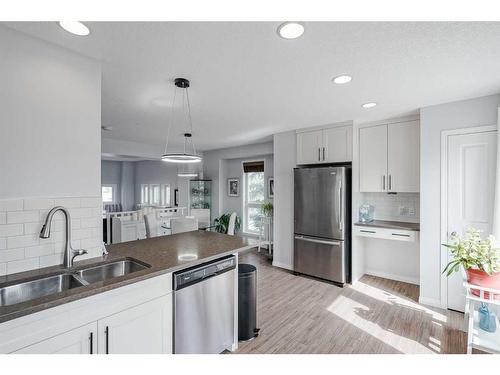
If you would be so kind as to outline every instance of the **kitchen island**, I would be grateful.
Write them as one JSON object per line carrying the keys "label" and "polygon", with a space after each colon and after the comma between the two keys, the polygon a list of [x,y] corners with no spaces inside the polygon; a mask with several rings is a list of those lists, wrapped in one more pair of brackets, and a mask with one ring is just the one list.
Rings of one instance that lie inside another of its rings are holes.
{"label": "kitchen island", "polygon": [[[196,231],[122,243],[108,246],[108,255],[77,262],[71,272],[90,268],[94,266],[126,260],[132,260],[144,266],[139,270],[45,296],[11,305],[0,305],[0,352],[6,353],[19,351],[30,352],[57,352],[59,347],[70,347],[78,351],[93,353],[158,352],[167,353],[172,351],[172,273],[249,249],[255,246],[239,237],[204,231]],[[0,288],[23,281],[32,280],[69,271],[58,266],[0,277]],[[124,333],[136,330],[145,334],[141,337],[130,339],[130,345],[124,345]],[[108,323],[109,317],[129,309],[136,309],[127,317],[119,317]],[[125,326],[122,321],[139,322],[142,315],[145,326]],[[39,346],[40,342],[53,340],[60,335],[70,336]],[[140,307],[148,303],[151,309]],[[109,332],[114,323],[116,330]],[[75,329],[82,331],[70,334]],[[156,338],[158,345],[152,346]],[[72,344],[65,346],[66,340]]]}

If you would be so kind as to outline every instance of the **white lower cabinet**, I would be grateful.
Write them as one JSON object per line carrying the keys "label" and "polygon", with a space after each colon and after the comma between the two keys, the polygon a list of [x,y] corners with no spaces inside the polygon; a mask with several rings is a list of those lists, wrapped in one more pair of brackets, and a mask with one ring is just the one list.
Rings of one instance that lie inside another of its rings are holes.
{"label": "white lower cabinet", "polygon": [[97,353],[97,321],[78,328],[77,328],[42,341],[13,352],[15,354],[90,354]]}
{"label": "white lower cabinet", "polygon": [[0,353],[15,353],[48,354],[52,353],[83,354],[167,354],[173,353],[173,325],[172,274],[165,274],[88,297],[5,322],[0,324]]}
{"label": "white lower cabinet", "polygon": [[98,353],[102,354],[164,354],[172,352],[172,303],[171,298],[163,297],[123,311],[98,321]]}

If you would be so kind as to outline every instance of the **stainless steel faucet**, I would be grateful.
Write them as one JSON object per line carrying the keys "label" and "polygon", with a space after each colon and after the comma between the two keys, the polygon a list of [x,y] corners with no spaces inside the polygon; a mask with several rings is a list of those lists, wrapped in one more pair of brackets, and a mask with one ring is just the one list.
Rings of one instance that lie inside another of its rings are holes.
{"label": "stainless steel faucet", "polygon": [[63,212],[66,222],[66,242],[63,266],[68,269],[73,268],[73,261],[76,256],[83,255],[89,253],[83,249],[76,250],[72,248],[71,243],[71,219],[70,214],[67,208],[60,206],[56,206],[50,210],[46,217],[45,222],[41,230],[40,234],[40,238],[50,238],[50,231],[53,215],[58,211]]}

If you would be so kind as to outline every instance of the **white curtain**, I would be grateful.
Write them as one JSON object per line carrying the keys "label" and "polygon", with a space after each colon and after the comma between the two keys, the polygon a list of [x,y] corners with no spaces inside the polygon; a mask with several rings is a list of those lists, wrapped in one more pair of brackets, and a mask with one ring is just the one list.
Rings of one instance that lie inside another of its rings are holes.
{"label": "white curtain", "polygon": [[497,123],[497,156],[496,171],[495,192],[493,216],[492,233],[496,239],[496,246],[500,247],[500,108],[498,108]]}

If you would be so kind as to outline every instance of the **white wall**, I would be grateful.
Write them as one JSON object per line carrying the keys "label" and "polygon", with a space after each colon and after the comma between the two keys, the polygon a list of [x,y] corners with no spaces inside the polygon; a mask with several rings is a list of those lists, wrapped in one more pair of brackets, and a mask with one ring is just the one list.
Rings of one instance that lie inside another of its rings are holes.
{"label": "white wall", "polygon": [[445,307],[442,302],[447,298],[441,293],[441,273],[443,266],[440,261],[442,247],[440,243],[440,211],[441,197],[440,192],[441,132],[447,130],[488,125],[497,125],[497,109],[500,103],[500,95],[494,95],[462,101],[422,108],[420,112],[421,143],[420,160],[421,167],[420,198],[420,214],[421,222],[420,245],[420,301],[432,305]]}
{"label": "white wall", "polygon": [[143,161],[135,162],[135,199],[138,204],[141,200],[141,184],[169,184],[171,191],[171,205],[174,205],[174,189],[178,188],[177,164],[168,163],[161,161]]}
{"label": "white wall", "polygon": [[39,196],[64,196],[68,194],[79,196],[100,196],[100,139],[101,73],[100,64],[64,49],[0,26],[0,42],[2,53],[0,60],[0,125],[1,129],[0,144],[0,198],[9,198]]}
{"label": "white wall", "polygon": [[244,146],[208,151],[204,152],[203,157],[203,177],[212,180],[212,199],[211,218],[219,217],[224,212],[223,201],[227,194],[226,190],[227,178],[233,176],[226,176],[225,169],[226,160],[233,159],[240,159],[251,158],[255,156],[269,155],[273,153],[273,142],[265,142],[267,143],[252,144]]}
{"label": "white wall", "polygon": [[0,26],[0,42],[2,53],[0,62],[0,274],[13,273],[61,263],[64,234],[60,215],[55,216],[54,231],[50,239],[42,240],[38,235],[48,209],[58,204],[68,206],[74,220],[74,247],[86,247],[89,251],[88,258],[100,255],[101,228],[100,157],[101,71],[100,64],[64,49]]}
{"label": "white wall", "polygon": [[273,138],[274,151],[274,244],[273,265],[288,269],[293,270],[293,253],[294,213],[293,209],[294,191],[294,184],[293,169],[296,165],[296,131],[275,134]]}

